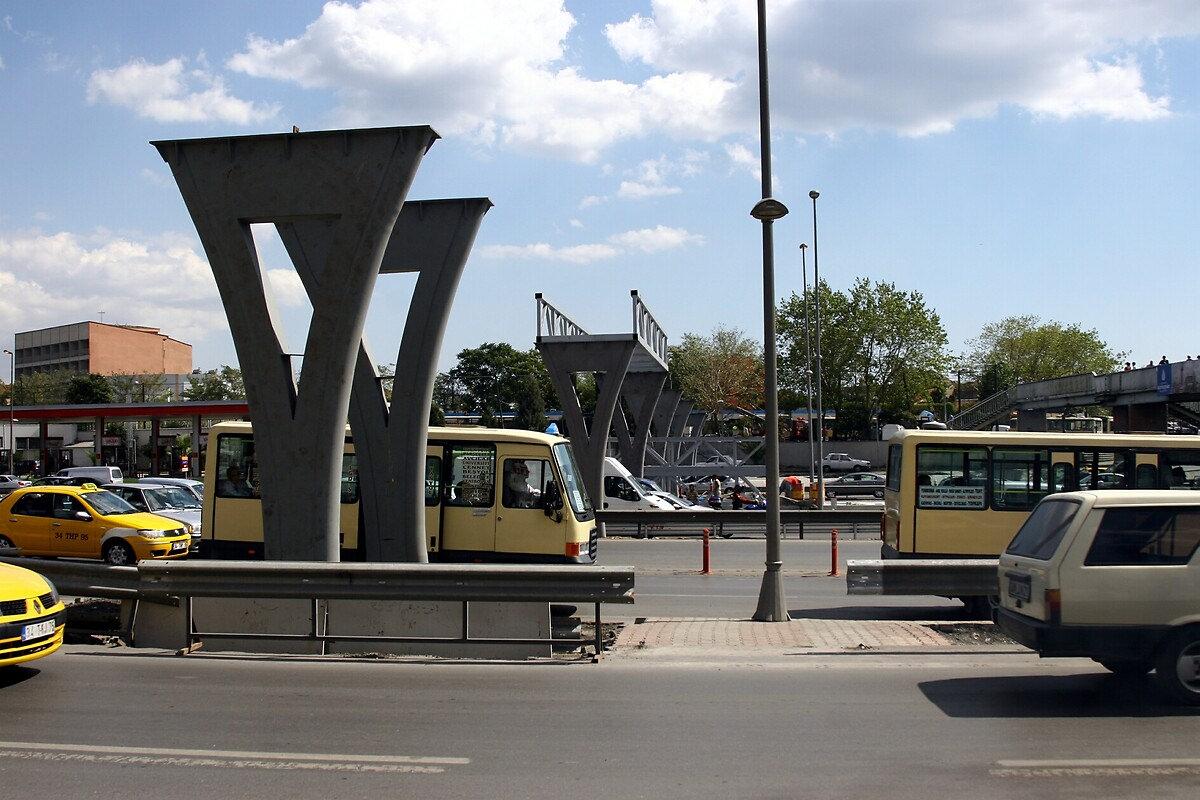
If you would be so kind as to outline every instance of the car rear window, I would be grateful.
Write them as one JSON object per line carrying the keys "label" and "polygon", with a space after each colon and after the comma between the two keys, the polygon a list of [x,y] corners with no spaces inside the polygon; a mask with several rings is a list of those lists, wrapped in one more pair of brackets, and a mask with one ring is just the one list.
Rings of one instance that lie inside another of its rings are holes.
{"label": "car rear window", "polygon": [[1051,558],[1058,548],[1076,512],[1081,507],[1077,501],[1056,500],[1041,502],[1033,511],[1019,530],[1005,552],[1009,555],[1045,560]]}
{"label": "car rear window", "polygon": [[1200,508],[1187,507],[1154,506],[1111,508],[1106,510],[1085,560],[1085,566],[1166,565],[1183,565],[1188,563],[1200,542]]}

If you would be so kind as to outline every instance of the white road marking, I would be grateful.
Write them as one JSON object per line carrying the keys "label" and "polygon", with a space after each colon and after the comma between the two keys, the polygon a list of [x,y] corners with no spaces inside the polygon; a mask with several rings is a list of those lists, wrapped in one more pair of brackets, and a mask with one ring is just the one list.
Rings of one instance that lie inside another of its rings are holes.
{"label": "white road marking", "polygon": [[1041,760],[1001,760],[996,762],[997,768],[990,770],[990,774],[999,777],[1071,777],[1200,775],[1200,758],[1178,758],[1174,759],[1063,759]]}
{"label": "white road marking", "polygon": [[129,747],[75,744],[0,741],[0,757],[57,761],[80,761],[143,765],[159,765],[339,771],[431,773],[442,773],[447,766],[470,764],[470,758],[455,757],[355,754],[330,754]]}

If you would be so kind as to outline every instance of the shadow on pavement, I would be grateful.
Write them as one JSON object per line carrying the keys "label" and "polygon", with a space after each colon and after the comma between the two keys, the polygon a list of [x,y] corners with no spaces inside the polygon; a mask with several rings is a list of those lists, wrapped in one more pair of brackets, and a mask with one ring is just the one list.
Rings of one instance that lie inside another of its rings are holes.
{"label": "shadow on pavement", "polygon": [[1200,709],[1174,704],[1156,690],[1150,678],[1120,678],[1108,673],[1085,673],[1071,676],[1049,675],[960,678],[922,682],[919,687],[926,697],[948,716],[964,718],[1060,718],[1200,716]]}
{"label": "shadow on pavement", "polygon": [[794,619],[872,620],[925,621],[939,621],[958,622],[976,619],[961,605],[949,606],[851,606],[828,608],[805,608],[789,610],[789,615]]}
{"label": "shadow on pavement", "polygon": [[21,683],[40,674],[40,670],[15,664],[14,666],[0,667],[0,689],[4,689]]}

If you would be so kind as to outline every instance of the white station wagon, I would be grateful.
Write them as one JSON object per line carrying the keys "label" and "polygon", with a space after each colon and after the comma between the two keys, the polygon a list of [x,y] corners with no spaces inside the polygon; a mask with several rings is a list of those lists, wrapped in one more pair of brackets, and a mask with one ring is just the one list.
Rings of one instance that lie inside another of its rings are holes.
{"label": "white station wagon", "polygon": [[1159,684],[1178,701],[1200,706],[1200,512],[1200,492],[1171,490],[1074,492],[1051,495],[1040,502],[999,559],[1000,604],[994,611],[994,621],[1005,633],[1044,656],[1090,657],[1117,674],[1144,675],[1154,669]]}

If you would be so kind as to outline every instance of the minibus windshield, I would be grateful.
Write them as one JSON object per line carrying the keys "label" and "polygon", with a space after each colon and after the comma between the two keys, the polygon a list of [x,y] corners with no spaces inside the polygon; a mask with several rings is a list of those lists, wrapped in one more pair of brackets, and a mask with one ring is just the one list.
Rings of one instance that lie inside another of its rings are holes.
{"label": "minibus windshield", "polygon": [[562,492],[569,502],[574,513],[579,520],[590,516],[593,510],[576,464],[573,452],[568,444],[560,443],[553,446],[555,456],[564,484]]}

